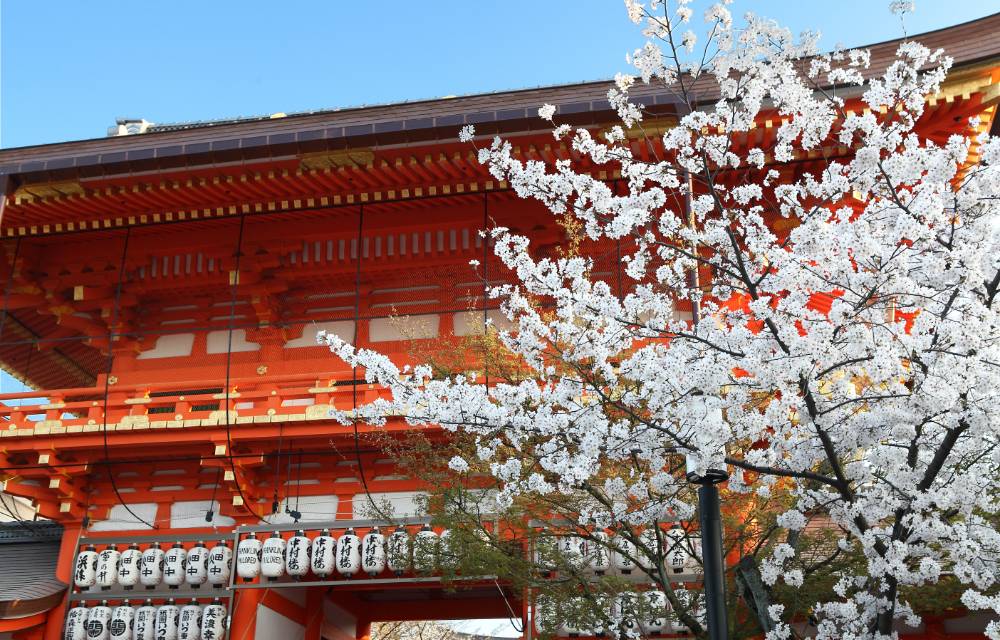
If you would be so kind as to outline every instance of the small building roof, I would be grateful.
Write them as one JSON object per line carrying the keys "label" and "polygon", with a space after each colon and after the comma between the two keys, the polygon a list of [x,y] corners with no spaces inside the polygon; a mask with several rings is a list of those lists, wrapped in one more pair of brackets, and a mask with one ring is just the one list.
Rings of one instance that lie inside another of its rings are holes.
{"label": "small building roof", "polygon": [[68,585],[55,577],[55,573],[63,530],[58,523],[44,521],[0,523],[0,615],[0,619],[15,619],[30,616],[49,610],[59,602]]}

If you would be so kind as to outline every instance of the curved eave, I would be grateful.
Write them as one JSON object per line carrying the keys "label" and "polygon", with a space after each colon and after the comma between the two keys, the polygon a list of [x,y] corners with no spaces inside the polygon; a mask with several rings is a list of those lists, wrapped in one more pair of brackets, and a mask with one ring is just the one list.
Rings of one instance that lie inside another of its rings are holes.
{"label": "curved eave", "polygon": [[[549,130],[548,124],[537,117],[536,110],[543,103],[555,104],[561,121],[576,125],[609,121],[613,116],[606,98],[609,82],[596,82],[295,115],[282,118],[200,126],[160,132],[0,150],[0,175],[53,181],[290,157],[351,147],[386,147],[455,139],[458,129],[466,124],[476,124],[480,133],[490,134]],[[1000,59],[1000,13],[976,20],[912,37],[932,48],[943,48],[954,58],[956,70],[978,66]],[[644,86],[635,89],[635,97],[647,105],[656,116],[676,113],[674,93],[663,87]],[[872,60],[870,78],[893,58],[901,39],[869,45]],[[701,101],[712,102],[717,94],[708,77],[694,86]]]}

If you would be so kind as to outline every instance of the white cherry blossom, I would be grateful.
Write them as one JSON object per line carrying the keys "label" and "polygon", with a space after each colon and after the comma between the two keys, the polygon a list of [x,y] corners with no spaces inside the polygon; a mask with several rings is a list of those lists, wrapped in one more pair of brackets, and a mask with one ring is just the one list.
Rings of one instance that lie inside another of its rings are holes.
{"label": "white cherry blossom", "polygon": [[[489,230],[492,249],[514,279],[489,291],[511,325],[496,338],[528,371],[523,379],[435,378],[430,367],[419,366],[406,374],[384,354],[355,348],[331,334],[323,338],[335,354],[391,394],[359,410],[361,418],[377,424],[401,415],[412,424],[465,430],[478,436],[478,455],[502,482],[501,503],[523,493],[574,493],[594,482],[600,469],[637,468],[630,481],[599,482],[604,501],[582,517],[590,522],[646,522],[667,512],[690,518],[694,508],[676,497],[685,477],[668,471],[674,458],[688,454],[706,465],[723,451],[729,467],[740,470],[732,490],[771,496],[778,481],[790,487],[796,504],[779,518],[780,525],[797,532],[816,514],[840,533],[839,548],[861,552],[866,566],[855,575],[843,575],[829,598],[814,606],[818,638],[894,638],[893,623],[914,624],[918,618],[899,590],[936,582],[947,574],[965,585],[965,606],[1000,612],[996,591],[1000,577],[1000,299],[1000,140],[976,133],[974,122],[946,141],[923,135],[919,123],[952,64],[946,53],[905,41],[888,67],[874,70],[866,50],[818,55],[815,33],[796,39],[784,28],[751,14],[739,29],[722,3],[706,12],[707,29],[697,40],[684,34],[692,13],[686,3],[665,3],[654,12],[638,0],[626,0],[628,14],[650,41],[630,56],[636,75],[619,75],[608,97],[623,126],[602,135],[561,125],[554,133],[608,174],[620,170],[619,188],[565,160],[552,165],[515,158],[513,145],[499,137],[478,151],[480,161],[513,191],[579,223],[584,242],[620,242],[626,282],[620,288],[595,275],[588,254],[540,257],[528,238],[503,227]],[[633,156],[629,140],[648,113],[628,96],[637,83],[665,85],[678,96],[679,120],[659,140],[663,157],[645,160]],[[787,567],[797,549],[782,543],[760,568],[767,583],[801,584],[802,572]],[[532,450],[537,469],[502,454],[509,448]],[[765,147],[755,135],[763,120],[773,121],[775,142]],[[769,611],[779,623],[775,638],[791,633],[779,604]],[[722,410],[725,420],[705,420],[704,403],[706,397]],[[717,88],[716,98],[705,101],[705,85]],[[546,104],[538,113],[548,120],[556,109]],[[453,460],[450,467],[463,472],[467,461]]]}

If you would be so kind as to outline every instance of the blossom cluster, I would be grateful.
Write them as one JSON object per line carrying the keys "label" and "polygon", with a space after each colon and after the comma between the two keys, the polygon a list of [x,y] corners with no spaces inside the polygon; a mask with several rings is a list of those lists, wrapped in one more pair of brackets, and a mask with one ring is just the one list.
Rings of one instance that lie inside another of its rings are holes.
{"label": "blossom cluster", "polygon": [[[490,246],[514,279],[489,291],[511,324],[496,337],[531,373],[516,381],[434,376],[430,366],[403,371],[384,355],[323,336],[335,354],[392,393],[360,411],[372,423],[400,414],[414,424],[462,429],[478,435],[478,456],[502,483],[501,502],[524,493],[573,493],[595,482],[597,471],[616,464],[640,469],[627,481],[603,482],[604,501],[580,517],[592,522],[643,521],[663,512],[689,518],[694,507],[672,497],[685,478],[671,471],[673,457],[687,454],[699,470],[723,463],[755,477],[733,485],[765,496],[777,482],[792,492],[795,503],[778,524],[797,532],[818,512],[841,534],[840,545],[863,553],[864,570],[841,577],[834,594],[814,606],[819,638],[889,638],[895,621],[918,622],[900,590],[953,577],[966,586],[965,605],[1000,612],[995,592],[1000,578],[1000,412],[1000,161],[1000,140],[977,132],[975,120],[944,136],[921,131],[929,96],[940,91],[952,62],[945,54],[906,40],[885,69],[873,69],[866,50],[818,55],[815,33],[796,38],[771,21],[752,16],[738,29],[724,3],[706,12],[706,37],[685,33],[692,9],[682,1],[671,14],[627,0],[628,16],[643,27],[649,42],[630,56],[636,76],[619,76],[608,96],[622,123],[604,133],[558,125],[557,109],[543,105],[538,114],[558,127],[554,133],[595,165],[621,172],[620,189],[569,162],[522,161],[501,137],[479,150],[479,160],[517,193],[579,223],[584,240],[620,242],[629,283],[623,290],[596,276],[588,256],[536,257],[529,238],[504,228],[489,229]],[[660,136],[661,158],[640,159],[629,146],[647,112],[629,94],[640,83],[660,83],[676,92],[681,107],[676,125]],[[803,574],[785,567],[798,550],[781,544],[761,568],[765,581],[801,585]],[[777,123],[766,147],[755,136],[764,119]],[[503,453],[529,449],[537,465]],[[462,472],[470,461],[456,459],[450,467]],[[789,633],[784,621],[773,637]]]}

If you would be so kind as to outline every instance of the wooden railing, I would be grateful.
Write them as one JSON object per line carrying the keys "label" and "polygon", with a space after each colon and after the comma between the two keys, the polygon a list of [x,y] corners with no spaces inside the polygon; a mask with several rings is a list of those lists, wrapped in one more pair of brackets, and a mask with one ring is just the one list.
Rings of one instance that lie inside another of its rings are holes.
{"label": "wooden railing", "polygon": [[199,380],[185,381],[183,390],[175,383],[142,384],[30,391],[0,395],[0,437],[18,437],[101,431],[208,426],[225,424],[227,420],[233,425],[264,422],[285,422],[331,419],[334,410],[352,410],[356,398],[358,404],[368,403],[387,392],[382,388],[342,376],[301,374],[237,379],[230,380],[227,395],[224,380]]}

